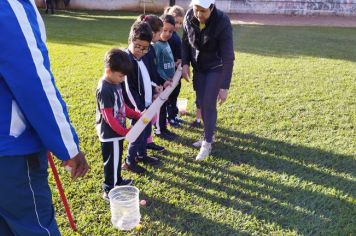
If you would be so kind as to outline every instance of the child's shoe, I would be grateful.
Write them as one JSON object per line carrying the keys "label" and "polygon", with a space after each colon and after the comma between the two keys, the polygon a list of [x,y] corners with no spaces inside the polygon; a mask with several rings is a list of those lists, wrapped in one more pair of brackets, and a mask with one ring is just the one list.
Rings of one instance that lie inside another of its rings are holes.
{"label": "child's shoe", "polygon": [[136,159],[137,162],[142,162],[142,163],[150,165],[155,166],[161,165],[161,161],[157,158],[152,156],[147,156],[147,155],[145,156],[138,156]]}
{"label": "child's shoe", "polygon": [[166,130],[162,130],[159,134],[155,134],[159,137],[163,139],[165,139],[171,141],[175,139],[176,137],[176,135],[167,129]]}
{"label": "child's shoe", "polygon": [[125,170],[133,172],[138,174],[142,174],[146,172],[146,169],[145,168],[140,166],[135,162],[129,164],[125,162],[125,163],[122,164],[122,169]]}
{"label": "child's shoe", "polygon": [[146,148],[151,150],[158,151],[162,151],[166,149],[162,146],[158,145],[153,142],[149,143],[147,143]]}
{"label": "child's shoe", "polygon": [[202,128],[203,126],[201,121],[194,120],[192,123],[191,122],[189,126],[192,128]]}
{"label": "child's shoe", "polygon": [[184,123],[184,120],[182,119],[178,116],[176,116],[175,119],[175,121],[179,123],[180,124]]}
{"label": "child's shoe", "polygon": [[181,127],[179,123],[179,121],[178,123],[175,119],[171,119],[170,121],[169,119],[169,123],[171,127],[176,128],[180,128]]}
{"label": "child's shoe", "polygon": [[132,185],[133,181],[132,179],[122,179],[122,181],[118,184],[115,186],[123,186]]}

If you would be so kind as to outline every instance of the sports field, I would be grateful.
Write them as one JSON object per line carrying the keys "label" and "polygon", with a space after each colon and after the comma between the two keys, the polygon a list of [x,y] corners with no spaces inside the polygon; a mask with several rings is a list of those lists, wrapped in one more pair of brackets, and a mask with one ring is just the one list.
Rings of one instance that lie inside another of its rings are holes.
{"label": "sports field", "polygon": [[[207,161],[200,163],[194,161],[197,150],[190,145],[201,136],[201,129],[191,129],[185,124],[182,129],[173,129],[180,137],[174,143],[155,138],[156,142],[166,147],[167,151],[155,155],[163,160],[163,166],[156,169],[148,167],[149,173],[143,176],[123,172],[124,177],[133,178],[140,191],[140,198],[147,200],[147,206],[141,208],[142,228],[127,233],[133,235],[356,235],[356,28],[301,27],[250,25],[234,25],[234,38],[236,59],[228,101],[219,108],[219,121],[212,155]],[[99,78],[103,72],[103,54],[112,47],[126,48],[129,29],[135,18],[136,14],[117,12],[75,12],[63,11],[53,15],[43,15],[47,30],[48,44],[52,70],[58,87],[67,103],[72,122],[81,140],[81,146],[91,164],[91,171],[83,181],[71,182],[68,173],[61,169],[60,173],[72,211],[81,235],[127,235],[111,227],[109,206],[101,197],[101,185],[103,174],[99,142],[94,129],[95,117],[95,89]],[[50,178],[58,222],[63,235],[72,235],[64,210],[58,196],[52,176]],[[189,123],[194,118],[194,94],[191,83],[183,82],[180,97],[189,98],[188,115],[182,118]]]}

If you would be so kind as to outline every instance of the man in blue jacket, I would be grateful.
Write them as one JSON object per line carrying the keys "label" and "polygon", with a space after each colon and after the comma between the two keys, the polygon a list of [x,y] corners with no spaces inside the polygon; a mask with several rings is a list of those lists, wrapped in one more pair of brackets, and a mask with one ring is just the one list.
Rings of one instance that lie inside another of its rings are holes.
{"label": "man in blue jacket", "polygon": [[215,7],[215,0],[192,0],[191,3],[192,8],[188,10],[183,23],[182,54],[182,61],[183,69],[182,74],[184,78],[189,78],[189,65],[191,64],[193,68],[195,89],[197,94],[198,103],[201,109],[204,126],[204,139],[193,144],[195,147],[200,146],[200,151],[196,157],[196,161],[202,161],[210,154],[212,146],[214,130],[215,130],[217,118],[217,99],[222,103],[227,99],[228,91],[231,81],[234,57],[232,26],[227,15]]}
{"label": "man in blue jacket", "polygon": [[0,0],[0,43],[1,47],[0,56],[0,187],[0,235],[60,235],[55,219],[50,190],[48,183],[47,161],[46,154],[47,150],[52,152],[67,165],[71,166],[71,174],[73,179],[84,176],[89,168],[84,155],[80,150],[77,136],[70,123],[66,107],[54,83],[54,79],[50,69],[48,53],[45,43],[46,38],[43,22],[33,0]]}

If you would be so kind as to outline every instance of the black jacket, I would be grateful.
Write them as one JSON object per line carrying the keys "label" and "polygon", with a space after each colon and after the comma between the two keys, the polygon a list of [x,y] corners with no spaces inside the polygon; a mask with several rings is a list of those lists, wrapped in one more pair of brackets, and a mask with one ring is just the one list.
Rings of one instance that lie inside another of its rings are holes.
{"label": "black jacket", "polygon": [[[143,79],[136,60],[129,50],[126,50],[133,65],[132,71],[127,76],[125,83],[122,87],[123,87],[123,92],[125,103],[131,108],[140,111],[146,110],[145,101],[145,95]],[[148,53],[141,59],[144,63],[148,71],[150,78],[152,82],[152,96],[154,93],[154,88],[156,84],[160,84],[162,79],[158,75],[157,69],[154,61],[150,56],[152,51],[154,55],[154,49],[150,44],[150,52]]]}
{"label": "black jacket", "polygon": [[203,72],[220,69],[222,70],[222,80],[220,87],[224,89],[228,89],[230,85],[232,73],[234,57],[233,38],[231,22],[227,15],[214,7],[214,8],[209,18],[206,23],[206,27],[201,31],[199,27],[199,21],[194,16],[193,9],[189,9],[184,19],[183,24],[182,51],[182,65],[192,65],[194,70]]}

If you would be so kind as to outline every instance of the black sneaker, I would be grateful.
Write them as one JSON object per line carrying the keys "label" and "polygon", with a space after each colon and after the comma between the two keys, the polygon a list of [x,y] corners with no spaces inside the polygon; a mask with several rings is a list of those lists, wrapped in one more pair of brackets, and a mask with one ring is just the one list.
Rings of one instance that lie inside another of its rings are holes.
{"label": "black sneaker", "polygon": [[149,143],[147,143],[146,148],[151,150],[158,151],[162,151],[166,149],[162,146],[158,145],[153,142]]}
{"label": "black sneaker", "polygon": [[175,128],[179,128],[182,126],[178,123],[180,122],[178,122],[174,119],[170,119],[172,120],[169,120],[169,123],[171,127]]}
{"label": "black sneaker", "polygon": [[133,181],[132,179],[122,179],[122,181],[118,184],[115,186],[123,186],[132,185]]}
{"label": "black sneaker", "polygon": [[194,120],[192,123],[191,122],[189,126],[192,128],[202,128],[203,127],[202,123],[197,121],[198,120]]}
{"label": "black sneaker", "polygon": [[158,158],[149,156],[146,156],[142,157],[137,157],[136,160],[138,162],[142,162],[142,163],[154,166],[157,166],[161,164],[161,162]]}
{"label": "black sneaker", "polygon": [[125,162],[126,163],[122,164],[122,169],[125,170],[133,172],[138,174],[142,174],[146,172],[146,169],[140,166],[136,163],[135,162],[130,164],[130,165]]}
{"label": "black sneaker", "polygon": [[163,131],[162,130],[160,134],[157,134],[155,135],[163,139],[171,141],[175,139],[175,134],[174,134],[169,131],[170,132]]}
{"label": "black sneaker", "polygon": [[164,132],[165,134],[170,136],[174,138],[177,136],[176,134],[167,129],[163,130],[163,134]]}
{"label": "black sneaker", "polygon": [[180,124],[184,123],[184,120],[177,116],[175,117],[175,121],[179,123]]}

